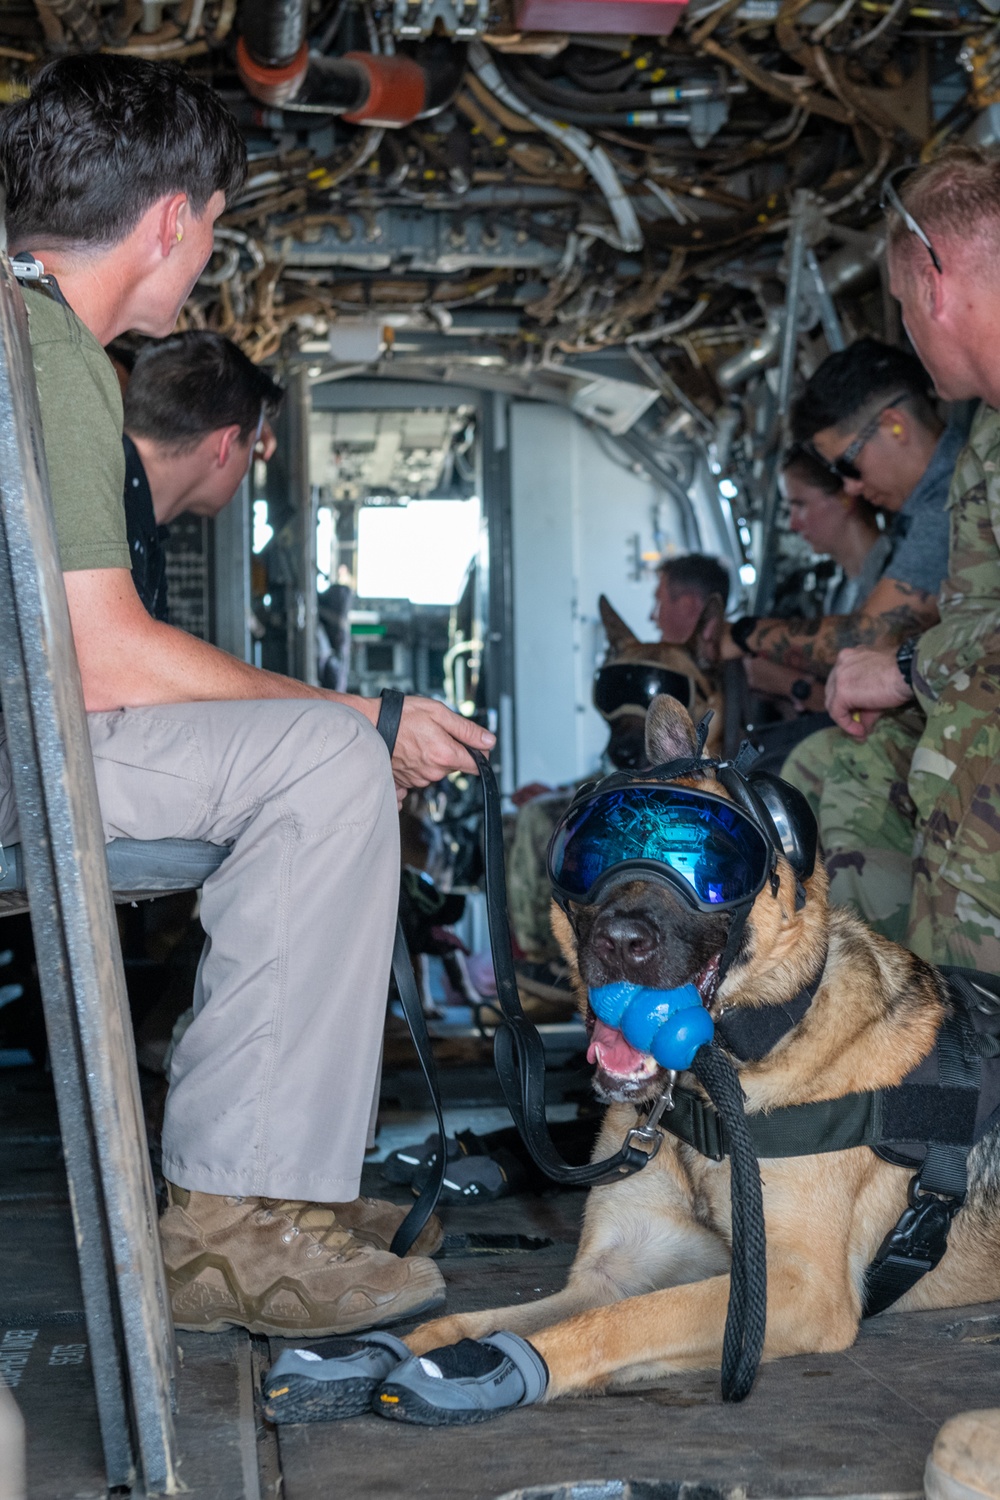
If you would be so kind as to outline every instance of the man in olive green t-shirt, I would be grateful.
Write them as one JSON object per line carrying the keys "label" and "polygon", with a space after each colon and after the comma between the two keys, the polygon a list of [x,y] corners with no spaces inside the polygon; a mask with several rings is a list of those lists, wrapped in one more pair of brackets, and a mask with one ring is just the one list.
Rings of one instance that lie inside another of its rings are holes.
{"label": "man in olive green t-shirt", "polygon": [[[58,541],[107,837],[200,839],[230,846],[230,854],[204,887],[200,916],[208,936],[194,996],[196,1017],[175,1053],[163,1132],[163,1163],[170,1199],[160,1228],[176,1323],[210,1331],[232,1323],[270,1334],[349,1333],[411,1314],[442,1300],[444,1284],[433,1261],[385,1253],[403,1210],[356,1198],[378,1071],[399,876],[397,794],[457,769],[474,770],[466,746],[488,749],[493,737],[430,700],[408,697],[391,765],[374,727],[379,702],[330,692],[253,668],[149,616],[133,588],[123,515],[122,401],[103,347],[124,330],[167,335],[212,251],[214,221],[245,178],[245,151],[234,122],[210,88],[176,69],[123,55],[60,58],[37,75],[31,96],[0,114],[0,164],[11,253],[36,257],[50,283],[25,290]],[[9,761],[0,745],[0,840],[12,834]],[[421,1236],[425,1248],[441,1235],[436,1220]]]}

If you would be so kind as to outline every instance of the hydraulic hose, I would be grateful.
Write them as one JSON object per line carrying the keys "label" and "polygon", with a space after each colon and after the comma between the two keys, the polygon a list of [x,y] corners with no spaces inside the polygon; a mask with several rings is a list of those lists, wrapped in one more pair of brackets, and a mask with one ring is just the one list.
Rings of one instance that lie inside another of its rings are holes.
{"label": "hydraulic hose", "polygon": [[465,65],[465,47],[435,40],[418,49],[416,57],[357,52],[331,58],[310,53],[306,38],[307,0],[244,0],[240,14],[240,35],[236,50],[237,69],[246,90],[258,101],[272,107],[293,107],[299,111],[339,116],[350,123],[398,128],[446,107],[457,90]]}
{"label": "hydraulic hose", "polygon": [[642,248],[643,235],[635,210],[609,157],[602,147],[594,145],[589,136],[573,125],[560,123],[524,103],[505,82],[485,46],[477,40],[469,49],[469,60],[482,85],[512,112],[530,120],[539,130],[563,144],[588,170],[603,194],[616,225],[621,248],[628,252]]}

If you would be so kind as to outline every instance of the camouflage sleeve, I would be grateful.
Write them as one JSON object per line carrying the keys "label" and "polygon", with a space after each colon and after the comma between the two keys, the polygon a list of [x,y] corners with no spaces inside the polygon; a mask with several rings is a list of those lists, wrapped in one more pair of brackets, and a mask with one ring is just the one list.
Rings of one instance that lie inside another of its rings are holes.
{"label": "camouflage sleeve", "polygon": [[951,527],[948,575],[942,587],[941,601],[949,606],[949,614],[970,604],[976,609],[990,608],[1000,611],[1000,411],[984,406],[979,410],[969,435],[969,439],[957,462],[948,499]]}

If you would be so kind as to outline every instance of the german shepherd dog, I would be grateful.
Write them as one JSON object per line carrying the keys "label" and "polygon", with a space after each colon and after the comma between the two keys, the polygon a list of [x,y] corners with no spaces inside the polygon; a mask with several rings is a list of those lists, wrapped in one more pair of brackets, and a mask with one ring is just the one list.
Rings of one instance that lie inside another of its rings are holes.
{"label": "german shepherd dog", "polygon": [[[693,981],[710,1010],[788,1003],[823,970],[805,1015],[762,1060],[740,1066],[749,1114],[895,1085],[930,1052],[948,1007],[937,971],[902,948],[874,934],[853,915],[827,905],[827,878],[820,863],[806,884],[806,901],[797,903],[794,873],[779,859],[776,896],[766,884],[750,911],[739,951],[720,986],[716,976],[731,917],[691,910],[667,885],[632,877],[606,887],[597,904],[554,911],[554,921],[590,1031],[595,1090],[609,1106],[594,1158],[611,1154],[639,1119],[639,1106],[659,1098],[666,1078],[653,1058],[636,1053],[621,1034],[599,1022],[587,1005],[588,987],[624,980],[666,990]],[[414,1353],[505,1329],[526,1337],[543,1356],[551,1377],[546,1397],[628,1388],[675,1372],[719,1368],[728,1303],[731,1229],[729,1169],[668,1137],[653,1161],[635,1176],[590,1191],[581,1241],[565,1290],[535,1303],[435,1319],[406,1338]],[[859,1327],[865,1270],[906,1206],[911,1169],[888,1164],[866,1146],[818,1156],[766,1160],[762,1172],[768,1260],[768,1306],[764,1357],[837,1351],[852,1345]],[[945,1257],[895,1305],[902,1310],[958,1306],[1000,1298],[1000,1128],[977,1143],[969,1158],[969,1193],[953,1224]],[[647,714],[647,749],[653,765],[696,753],[692,721],[674,700],[660,696]],[[726,797],[726,791],[709,771],[676,781]]]}
{"label": "german shepherd dog", "polygon": [[[707,742],[708,755],[717,755],[721,749],[724,715],[723,695],[717,677],[720,632],[724,618],[725,604],[719,595],[710,595],[690,639],[682,645],[641,641],[614,609],[606,597],[599,597],[599,610],[608,643],[604,666],[640,663],[667,669],[687,678],[690,685],[690,709],[696,723],[710,710],[713,715]],[[621,712],[609,721],[610,735],[605,754],[614,766],[639,766],[646,762],[643,754],[645,715]]]}

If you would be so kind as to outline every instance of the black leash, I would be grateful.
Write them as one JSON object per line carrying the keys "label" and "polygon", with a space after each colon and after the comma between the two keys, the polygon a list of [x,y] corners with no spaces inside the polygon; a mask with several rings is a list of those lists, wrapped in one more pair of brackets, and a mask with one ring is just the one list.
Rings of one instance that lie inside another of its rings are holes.
{"label": "black leash", "polygon": [[742,1402],[752,1388],[763,1351],[767,1305],[766,1241],[759,1167],[744,1112],[744,1097],[736,1070],[717,1041],[698,1050],[691,1067],[726,1126],[729,1141],[732,1221],[731,1285],[723,1345],[721,1381],[723,1401]]}
{"label": "black leash", "polygon": [[[508,920],[501,805],[495,775],[485,756],[473,749],[483,789],[485,881],[488,923],[501,1019],[494,1037],[494,1061],[507,1105],[529,1154],[546,1176],[562,1185],[586,1187],[617,1180],[641,1170],[657,1152],[663,1136],[653,1123],[631,1129],[617,1154],[577,1167],[566,1162],[552,1143],[545,1112],[545,1055],[540,1035],[521,1007],[513,964]],[[763,1347],[766,1317],[766,1250],[760,1176],[743,1109],[743,1096],[737,1073],[721,1048],[714,1042],[698,1051],[691,1067],[726,1127],[730,1158],[732,1213],[732,1262],[730,1295],[724,1336],[721,1379],[723,1400],[741,1402],[753,1386]],[[392,973],[433,1103],[441,1146],[432,1172],[391,1243],[393,1254],[406,1255],[439,1201],[447,1165],[446,1137],[435,1063],[402,926],[397,923]],[[385,689],[377,727],[392,754],[403,708],[403,693]]]}
{"label": "black leash", "polygon": [[[485,814],[484,837],[487,913],[501,1022],[494,1037],[495,1064],[505,1099],[530,1155],[545,1174],[562,1185],[589,1186],[614,1181],[641,1170],[656,1153],[663,1137],[653,1124],[631,1129],[618,1153],[581,1167],[569,1166],[555,1149],[547,1128],[544,1094],[545,1061],[543,1044],[536,1028],[523,1013],[516,985],[508,924],[500,798],[494,773],[483,755],[472,749],[482,781]],[[724,1339],[721,1380],[724,1401],[741,1402],[752,1388],[763,1349],[766,1318],[766,1243],[759,1167],[744,1112],[744,1098],[736,1070],[716,1042],[697,1051],[691,1070],[705,1089],[726,1130],[730,1157],[732,1217],[732,1255],[731,1288]]]}
{"label": "black leash", "polygon": [[[431,1099],[436,1119],[440,1145],[436,1160],[414,1204],[397,1230],[390,1245],[391,1252],[402,1257],[410,1250],[436,1207],[442,1191],[447,1164],[446,1136],[438,1081],[431,1043],[402,925],[397,921],[392,960],[393,978]],[[391,757],[403,712],[404,694],[395,689],[384,689],[376,728],[386,744]]]}
{"label": "black leash", "polygon": [[642,1169],[658,1148],[662,1138],[657,1131],[641,1127],[630,1130],[622,1147],[612,1157],[573,1167],[556,1150],[548,1130],[545,1106],[545,1057],[541,1036],[521,1008],[512,958],[508,916],[500,795],[492,767],[481,753],[472,748],[482,784],[484,807],[484,832],[483,837],[487,915],[500,1018],[494,1037],[494,1061],[505,1100],[527,1149],[537,1166],[552,1180],[565,1186],[588,1187],[617,1180]]}

